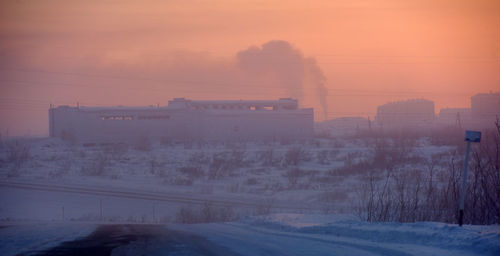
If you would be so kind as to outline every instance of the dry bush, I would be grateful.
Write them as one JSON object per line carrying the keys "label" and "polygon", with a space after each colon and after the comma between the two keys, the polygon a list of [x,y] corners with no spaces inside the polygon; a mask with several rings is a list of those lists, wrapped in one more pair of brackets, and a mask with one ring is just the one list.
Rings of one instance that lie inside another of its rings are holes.
{"label": "dry bush", "polygon": [[344,190],[338,189],[334,189],[336,190],[323,192],[318,195],[318,201],[324,204],[322,208],[323,213],[328,214],[337,212],[343,208],[337,205],[347,201],[348,199],[348,195]]}
{"label": "dry bush", "polygon": [[110,156],[113,160],[117,161],[123,158],[123,157],[129,150],[129,144],[125,143],[112,143],[104,145],[103,145],[102,149],[104,153]]}
{"label": "dry bush", "polygon": [[209,167],[208,174],[209,179],[216,179],[224,177],[232,176],[237,169],[248,166],[248,164],[245,160],[245,151],[234,150],[230,152],[225,152],[213,153],[211,161]]}
{"label": "dry bush", "polygon": [[310,156],[308,152],[302,148],[297,146],[295,147],[289,148],[285,154],[283,161],[284,166],[291,166],[289,165],[295,166],[299,165],[301,162],[310,160]]}
{"label": "dry bush", "polygon": [[293,169],[288,169],[283,176],[288,179],[288,184],[290,188],[294,188],[297,186],[299,179],[307,174],[306,171],[296,168],[291,168]]}
{"label": "dry bush", "polygon": [[91,176],[102,176],[106,174],[110,165],[110,160],[108,155],[103,152],[99,152],[101,153],[96,153],[87,163],[81,166],[80,171],[81,174]]}
{"label": "dry bush", "polygon": [[331,153],[327,150],[321,150],[316,152],[316,158],[318,162],[319,163],[325,165],[329,164],[330,160],[329,158],[330,154]]}
{"label": "dry bush", "polygon": [[256,152],[256,160],[261,163],[262,166],[278,166],[281,161],[281,156],[275,153],[275,152],[273,148],[265,150]]}
{"label": "dry bush", "polygon": [[201,165],[206,165],[210,163],[211,159],[209,155],[207,153],[203,152],[195,152],[188,158],[187,162]]}
{"label": "dry bush", "polygon": [[135,150],[139,151],[150,152],[152,149],[152,144],[149,138],[145,137],[140,137],[142,138],[139,138],[135,141],[133,146]]}
{"label": "dry bush", "polygon": [[202,207],[181,207],[176,215],[176,222],[181,223],[189,224],[200,223],[223,222],[231,221],[235,219],[236,215],[234,212],[232,207],[226,206],[215,206],[213,203],[206,201]]}
{"label": "dry bush", "polygon": [[[400,222],[433,221],[455,223],[458,218],[458,208],[461,187],[463,164],[463,153],[456,150],[448,155],[439,155],[426,162],[423,169],[394,168],[388,169],[383,173],[371,172],[358,189],[358,200],[355,208],[358,216],[367,221],[396,221]],[[465,205],[464,224],[500,224],[500,189],[500,174],[499,170],[500,162],[500,124],[497,130],[484,133],[483,141],[471,151],[472,156],[469,164],[470,168],[467,176]],[[440,166],[441,162],[444,157],[448,162],[445,169]]]}
{"label": "dry bush", "polygon": [[254,215],[267,215],[271,213],[274,204],[274,200],[271,198],[267,198],[263,200],[256,206],[255,210]]}
{"label": "dry bush", "polygon": [[72,165],[72,161],[70,157],[67,157],[56,169],[49,171],[48,176],[51,178],[59,178],[67,174],[70,170]]}
{"label": "dry bush", "polygon": [[249,178],[248,178],[246,182],[247,185],[257,185],[258,183],[258,179],[253,177]]}
{"label": "dry bush", "polygon": [[346,191],[340,189],[336,189],[332,191],[323,192],[318,195],[318,199],[320,202],[335,203],[342,202],[348,199],[348,195],[346,192]]}
{"label": "dry bush", "polygon": [[177,171],[187,176],[192,179],[201,178],[203,178],[205,174],[202,168],[198,166],[185,166],[177,169]]}
{"label": "dry bush", "polygon": [[6,161],[5,159],[6,164],[10,164],[10,169],[8,173],[8,177],[13,177],[18,176],[21,168],[30,158],[30,153],[31,147],[30,143],[26,140],[21,140],[15,139],[17,140],[8,141],[5,143],[6,157]]}
{"label": "dry bush", "polygon": [[173,185],[182,186],[191,186],[194,184],[194,180],[188,177],[180,176],[169,176],[171,177],[167,177],[164,179],[164,183]]}

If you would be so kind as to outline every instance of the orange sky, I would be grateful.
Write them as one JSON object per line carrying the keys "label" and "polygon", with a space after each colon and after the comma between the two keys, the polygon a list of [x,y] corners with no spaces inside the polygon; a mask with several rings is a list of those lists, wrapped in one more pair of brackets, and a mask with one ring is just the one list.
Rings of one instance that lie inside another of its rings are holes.
{"label": "orange sky", "polygon": [[[441,107],[468,107],[471,94],[500,90],[500,0],[416,0],[272,1],[244,1],[230,0],[224,1],[98,0],[0,1],[0,133],[12,135],[48,134],[47,109],[49,104],[73,104],[77,101],[87,105],[165,105],[173,96],[197,99],[270,99],[293,96],[283,80],[264,72],[248,75],[238,65],[237,53],[253,46],[259,47],[272,40],[283,40],[299,51],[304,60],[314,58],[326,79],[328,118],[343,116],[373,116],[377,106],[390,101],[424,97],[435,101],[437,113]],[[302,106],[315,107],[317,120],[323,119],[314,84],[304,82]],[[265,59],[284,72],[290,65],[280,56]]]}

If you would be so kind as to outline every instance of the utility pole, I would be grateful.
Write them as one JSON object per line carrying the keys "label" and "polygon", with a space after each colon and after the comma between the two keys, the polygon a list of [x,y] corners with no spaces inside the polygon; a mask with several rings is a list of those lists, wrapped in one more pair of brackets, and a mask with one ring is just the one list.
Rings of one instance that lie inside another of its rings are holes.
{"label": "utility pole", "polygon": [[467,177],[468,161],[469,156],[470,144],[472,142],[480,142],[481,138],[481,132],[477,131],[471,131],[467,130],[465,134],[465,141],[467,142],[466,147],[464,166],[462,177],[462,185],[460,201],[459,212],[459,218],[458,222],[459,226],[463,225],[464,208],[464,204],[466,189],[466,181]]}
{"label": "utility pole", "polygon": [[156,204],[153,204],[153,223],[156,223]]}
{"label": "utility pole", "polygon": [[100,221],[104,220],[103,219],[102,203],[102,199],[99,200],[100,212]]}

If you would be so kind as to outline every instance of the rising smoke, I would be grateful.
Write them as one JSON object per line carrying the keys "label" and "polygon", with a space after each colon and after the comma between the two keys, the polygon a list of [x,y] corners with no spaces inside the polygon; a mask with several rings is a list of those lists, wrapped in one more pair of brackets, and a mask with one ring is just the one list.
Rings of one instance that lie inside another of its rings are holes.
{"label": "rising smoke", "polygon": [[257,76],[271,76],[275,78],[281,86],[284,86],[291,97],[299,99],[300,103],[304,98],[304,89],[309,88],[314,89],[316,98],[321,106],[325,121],[327,117],[327,90],[325,86],[326,79],[321,69],[317,64],[315,59],[311,57],[306,58],[298,49],[293,48],[291,44],[286,41],[271,41],[264,44],[260,47],[253,46],[243,51],[238,52],[237,57],[237,61],[238,67],[251,74]]}
{"label": "rising smoke", "polygon": [[[23,72],[17,80],[42,82],[48,85],[43,95],[37,96],[51,99],[64,99],[64,103],[56,102],[54,104],[66,104],[79,101],[86,105],[138,105],[158,103],[163,106],[169,98],[182,97],[197,99],[270,99],[278,97],[290,97],[298,99],[301,106],[315,106],[326,120],[327,114],[327,90],[325,86],[325,76],[314,58],[304,56],[302,52],[287,41],[276,40],[267,42],[259,46],[252,46],[228,57],[220,57],[208,52],[174,51],[158,54],[155,50],[129,53],[122,49],[101,49],[92,51],[82,55],[72,55],[78,48],[61,49],[48,47],[46,51],[39,51],[26,54],[20,49],[0,50],[0,55],[11,56],[0,60],[0,65],[30,71],[26,77]],[[104,92],[99,94],[94,93],[96,88]]]}

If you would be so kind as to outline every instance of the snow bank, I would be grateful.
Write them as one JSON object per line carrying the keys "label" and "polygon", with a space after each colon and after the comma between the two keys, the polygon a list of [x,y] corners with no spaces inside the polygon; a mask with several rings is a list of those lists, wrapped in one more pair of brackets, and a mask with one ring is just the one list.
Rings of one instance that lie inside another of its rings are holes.
{"label": "snow bank", "polygon": [[38,223],[32,224],[20,224],[5,226],[0,226],[0,251],[3,256],[22,254],[30,254],[53,247],[63,242],[74,240],[78,238],[87,236],[94,231],[97,225],[93,224],[79,223]]}
{"label": "snow bank", "polygon": [[358,221],[354,216],[346,215],[280,214],[274,214],[272,215],[248,219],[244,221],[253,226],[265,227],[284,231],[311,234],[322,234],[332,236],[375,242],[376,243],[396,243],[402,245],[409,245],[430,246],[443,249],[458,250],[481,255],[500,255],[500,225],[479,226],[467,225],[460,227],[455,224],[449,224],[434,222],[400,223],[371,223]]}

